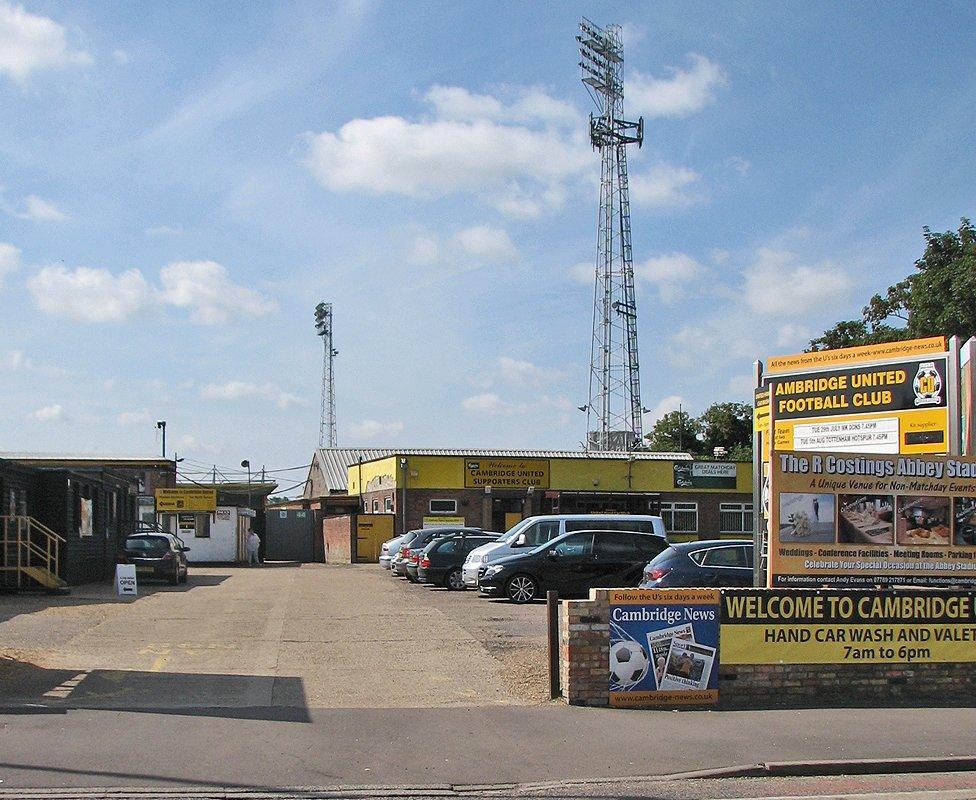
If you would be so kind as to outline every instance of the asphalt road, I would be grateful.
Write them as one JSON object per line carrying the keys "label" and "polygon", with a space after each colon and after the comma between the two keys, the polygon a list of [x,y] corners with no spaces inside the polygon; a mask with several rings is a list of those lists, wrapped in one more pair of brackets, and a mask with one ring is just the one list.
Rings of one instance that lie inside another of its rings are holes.
{"label": "asphalt road", "polygon": [[545,608],[516,606],[408,585],[369,567],[315,567],[197,571],[188,589],[164,587],[134,601],[114,601],[101,586],[78,592],[71,598],[0,598],[0,787],[208,786],[469,785],[650,776],[766,761],[971,755],[976,709],[847,709],[680,712],[572,708],[542,700],[539,668]]}

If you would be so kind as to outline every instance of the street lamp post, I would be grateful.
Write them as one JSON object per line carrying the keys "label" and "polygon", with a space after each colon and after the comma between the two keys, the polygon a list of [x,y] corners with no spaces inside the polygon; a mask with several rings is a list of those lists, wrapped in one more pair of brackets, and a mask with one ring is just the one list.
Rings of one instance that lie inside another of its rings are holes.
{"label": "street lamp post", "polygon": [[251,508],[251,481],[250,464],[249,460],[243,460],[240,465],[247,468],[248,502],[248,508]]}
{"label": "street lamp post", "polygon": [[165,420],[160,420],[156,422],[156,428],[162,432],[162,456],[165,460],[166,454],[166,426],[167,424]]}

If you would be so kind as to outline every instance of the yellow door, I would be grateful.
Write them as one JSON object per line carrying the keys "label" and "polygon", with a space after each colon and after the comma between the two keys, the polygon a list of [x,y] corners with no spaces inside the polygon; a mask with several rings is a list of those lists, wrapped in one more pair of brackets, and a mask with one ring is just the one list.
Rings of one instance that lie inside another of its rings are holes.
{"label": "yellow door", "polygon": [[504,530],[508,530],[523,519],[522,513],[517,512],[505,512],[505,526]]}
{"label": "yellow door", "polygon": [[363,563],[373,563],[378,562],[381,548],[383,542],[393,537],[394,523],[394,518],[392,514],[359,514],[356,519],[356,561]]}

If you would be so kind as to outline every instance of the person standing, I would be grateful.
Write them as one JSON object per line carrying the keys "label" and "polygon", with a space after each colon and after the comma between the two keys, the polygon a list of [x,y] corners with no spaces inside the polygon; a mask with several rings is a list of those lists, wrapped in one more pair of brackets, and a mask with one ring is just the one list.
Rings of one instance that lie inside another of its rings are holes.
{"label": "person standing", "polygon": [[259,565],[259,558],[260,538],[253,530],[249,530],[245,543],[248,566]]}

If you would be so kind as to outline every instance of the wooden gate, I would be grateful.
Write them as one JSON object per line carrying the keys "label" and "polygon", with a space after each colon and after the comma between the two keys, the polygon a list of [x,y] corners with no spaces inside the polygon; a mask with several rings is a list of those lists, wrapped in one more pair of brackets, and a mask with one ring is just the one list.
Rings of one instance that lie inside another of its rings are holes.
{"label": "wooden gate", "polygon": [[363,563],[378,562],[382,543],[394,536],[394,514],[359,514],[356,518],[356,546],[355,561]]}

